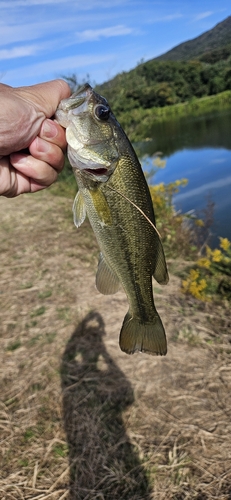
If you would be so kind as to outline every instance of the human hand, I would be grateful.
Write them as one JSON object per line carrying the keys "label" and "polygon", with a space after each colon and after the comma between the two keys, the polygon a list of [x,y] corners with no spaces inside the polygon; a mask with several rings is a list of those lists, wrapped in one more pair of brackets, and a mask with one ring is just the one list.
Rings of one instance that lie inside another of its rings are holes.
{"label": "human hand", "polygon": [[[26,192],[34,192],[45,188],[53,183],[64,164],[64,152],[66,148],[65,132],[59,124],[50,119],[54,114],[61,99],[69,97],[71,92],[66,82],[61,79],[27,87],[15,88],[0,84],[0,194],[10,198]],[[28,148],[28,152],[22,151]]]}

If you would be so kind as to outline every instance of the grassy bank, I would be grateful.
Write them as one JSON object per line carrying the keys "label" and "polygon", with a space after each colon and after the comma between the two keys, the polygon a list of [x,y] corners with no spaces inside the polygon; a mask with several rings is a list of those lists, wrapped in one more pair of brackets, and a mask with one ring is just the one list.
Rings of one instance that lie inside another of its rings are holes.
{"label": "grassy bank", "polygon": [[[156,306],[165,325],[168,341],[168,354],[166,358],[141,355],[128,356],[119,349],[118,341],[121,325],[128,308],[127,300],[122,290],[112,296],[99,294],[95,289],[95,273],[97,266],[98,248],[89,224],[85,223],[77,230],[73,225],[71,213],[72,199],[52,195],[47,189],[38,193],[10,199],[0,197],[1,218],[0,237],[1,267],[0,278],[0,318],[1,322],[0,353],[1,418],[0,489],[2,500],[94,500],[229,500],[231,479],[231,417],[230,398],[231,382],[230,359],[230,309],[223,305],[199,302],[180,293],[180,279],[172,274],[168,286],[155,285],[154,290]],[[169,265],[172,270],[181,263],[173,258]]]}
{"label": "grassy bank", "polygon": [[145,139],[149,137],[151,127],[158,122],[167,122],[189,117],[196,117],[204,114],[231,109],[231,91],[230,90],[211,96],[207,96],[199,99],[194,98],[187,102],[163,107],[154,107],[149,109],[137,108],[120,114],[116,117],[128,135],[131,141],[137,141]]}

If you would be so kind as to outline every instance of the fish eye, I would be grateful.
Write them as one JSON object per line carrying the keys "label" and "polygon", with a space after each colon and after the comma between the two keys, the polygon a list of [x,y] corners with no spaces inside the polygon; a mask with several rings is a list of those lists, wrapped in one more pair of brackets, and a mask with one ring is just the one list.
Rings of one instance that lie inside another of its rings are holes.
{"label": "fish eye", "polygon": [[110,113],[110,109],[109,107],[105,105],[100,104],[96,106],[94,110],[95,115],[99,120],[106,121],[108,120]]}

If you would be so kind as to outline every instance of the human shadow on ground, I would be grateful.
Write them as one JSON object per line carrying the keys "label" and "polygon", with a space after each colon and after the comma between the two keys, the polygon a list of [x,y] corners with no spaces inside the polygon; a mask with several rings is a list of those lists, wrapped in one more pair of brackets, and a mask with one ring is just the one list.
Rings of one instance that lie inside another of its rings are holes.
{"label": "human shadow on ground", "polygon": [[62,379],[64,423],[69,450],[70,468],[70,500],[77,500],[150,500],[150,486],[144,469],[140,462],[138,455],[128,438],[122,417],[122,412],[134,402],[133,390],[129,381],[107,352],[103,340],[105,333],[104,323],[100,314],[96,312],[90,312],[77,327],[67,344],[62,360]]}

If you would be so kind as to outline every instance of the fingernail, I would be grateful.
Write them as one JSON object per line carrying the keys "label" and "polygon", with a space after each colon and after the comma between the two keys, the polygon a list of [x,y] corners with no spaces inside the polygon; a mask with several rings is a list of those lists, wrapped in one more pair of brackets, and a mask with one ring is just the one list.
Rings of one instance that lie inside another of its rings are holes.
{"label": "fingernail", "polygon": [[45,153],[49,152],[52,146],[52,144],[46,141],[44,136],[44,139],[39,137],[38,137],[35,139],[36,143],[37,151],[44,153]]}
{"label": "fingernail", "polygon": [[41,136],[45,138],[54,138],[57,136],[58,132],[57,128],[53,121],[48,119],[47,119],[43,122],[42,129],[40,135]]}

